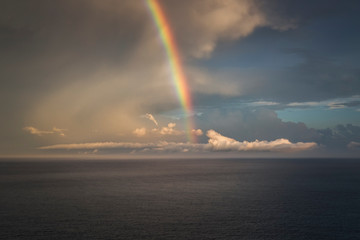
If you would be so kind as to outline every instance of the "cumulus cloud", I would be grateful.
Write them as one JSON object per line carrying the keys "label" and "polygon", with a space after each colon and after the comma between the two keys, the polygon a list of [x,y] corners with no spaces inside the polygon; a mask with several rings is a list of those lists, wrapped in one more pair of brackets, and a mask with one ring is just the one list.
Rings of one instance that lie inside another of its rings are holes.
{"label": "cumulus cloud", "polygon": [[158,125],[158,123],[152,114],[148,113],[146,113],[144,117],[148,119],[153,122],[157,127]]}
{"label": "cumulus cloud", "polygon": [[135,135],[139,137],[145,136],[146,134],[146,128],[138,128],[134,130],[133,133]]}
{"label": "cumulus cloud", "polygon": [[203,135],[203,131],[200,129],[192,129],[191,132],[193,135],[198,136],[202,136]]}
{"label": "cumulus cloud", "polygon": [[281,138],[283,139],[277,139],[273,141],[262,141],[256,140],[252,142],[245,141],[241,142],[231,138],[225,137],[213,130],[208,130],[207,135],[209,138],[209,143],[214,151],[280,151],[280,152],[284,151],[288,152],[308,150],[316,147],[318,145],[313,142],[306,143],[300,142],[296,143],[292,143],[287,139]]}
{"label": "cumulus cloud", "polygon": [[[139,137],[142,137],[146,135],[153,138],[156,137],[173,136],[177,137],[178,136],[184,136],[186,132],[185,131],[176,129],[176,123],[170,122],[166,126],[159,128],[154,128],[150,130],[148,130],[144,127],[140,128],[136,128],[133,132],[133,134]],[[202,136],[204,132],[200,129],[192,129],[190,133],[194,136]]]}
{"label": "cumulus cloud", "polygon": [[51,134],[59,134],[61,136],[65,136],[64,131],[66,131],[66,129],[61,129],[54,127],[53,128],[51,131],[41,130],[37,129],[37,128],[30,126],[26,126],[28,127],[24,127],[23,129],[31,134],[35,135],[40,136]]}
{"label": "cumulus cloud", "polygon": [[153,129],[153,132],[156,132],[161,134],[162,135],[180,135],[184,134],[184,131],[177,130],[175,129],[176,123],[167,123],[169,124],[165,127],[163,127],[159,130],[160,129]]}
{"label": "cumulus cloud", "polygon": [[312,142],[304,143],[303,142],[293,143],[286,139],[279,139],[272,141],[258,141],[258,140],[251,142],[246,141],[240,142],[234,139],[223,136],[215,131],[210,129],[207,133],[209,139],[207,144],[201,143],[197,144],[188,142],[173,142],[161,141],[154,143],[143,143],[121,142],[98,142],[90,143],[68,144],[59,144],[41,147],[38,149],[49,150],[77,150],[100,149],[117,149],[134,150],[150,152],[198,152],[221,151],[235,151],[239,152],[246,151],[264,151],[287,152],[303,151],[315,148],[317,144]]}

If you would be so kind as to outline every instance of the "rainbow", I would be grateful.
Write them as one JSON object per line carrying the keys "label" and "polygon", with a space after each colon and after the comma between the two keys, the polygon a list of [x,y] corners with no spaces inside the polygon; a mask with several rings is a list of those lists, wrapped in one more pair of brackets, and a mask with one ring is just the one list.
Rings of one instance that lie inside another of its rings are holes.
{"label": "rainbow", "polygon": [[183,68],[180,54],[173,34],[169,23],[163,10],[158,0],[145,0],[152,17],[157,29],[166,53],[172,75],[172,81],[174,86],[176,90],[177,95],[187,119],[186,128],[189,142],[196,142],[197,140],[195,134],[192,134],[192,129],[195,129],[194,125],[195,126],[192,115],[193,113],[193,109],[191,95],[190,91],[185,74]]}

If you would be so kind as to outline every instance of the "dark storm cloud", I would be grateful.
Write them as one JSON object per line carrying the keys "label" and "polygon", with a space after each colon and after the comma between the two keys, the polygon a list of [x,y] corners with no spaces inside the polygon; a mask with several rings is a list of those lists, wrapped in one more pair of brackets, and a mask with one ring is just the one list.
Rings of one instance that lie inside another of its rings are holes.
{"label": "dark storm cloud", "polygon": [[[259,99],[284,103],[297,102],[320,101],[343,97],[348,97],[360,94],[360,69],[357,63],[360,59],[359,48],[360,34],[359,27],[360,17],[358,13],[360,6],[358,1],[320,1],[259,1],[258,4],[265,13],[270,22],[276,23],[277,18],[294,23],[296,27],[283,31],[275,31],[268,28],[259,28],[247,38],[236,43],[236,47],[224,47],[214,54],[214,58],[209,62],[213,68],[209,74],[209,78],[217,77],[219,81],[226,79],[227,85],[232,91],[227,97],[245,99],[257,101]],[[196,84],[195,75],[190,73],[190,78]],[[202,94],[208,94],[203,91],[206,87],[199,88]],[[201,98],[207,98],[201,95],[197,97],[202,104]],[[221,101],[221,96],[217,99]]]}
{"label": "dark storm cloud", "polygon": [[[303,48],[281,50],[283,55],[290,55],[299,61],[292,66],[277,66],[270,69],[267,67],[257,66],[255,62],[252,68],[229,68],[213,70],[208,73],[208,79],[216,78],[218,82],[226,78],[227,84],[218,88],[220,92],[223,88],[225,94],[206,94],[206,86],[198,90],[200,93],[195,98],[199,104],[205,104],[211,102],[222,101],[223,95],[228,95],[226,101],[233,101],[237,99],[258,101],[259,99],[278,102],[285,104],[293,102],[299,102],[322,101],[338,98],[345,98],[360,94],[360,67],[353,63],[348,63],[343,61],[335,56],[331,58],[321,52]],[[188,75],[197,89],[197,85],[196,80],[202,78],[192,73]],[[355,107],[356,102],[350,104]]]}
{"label": "dark storm cloud", "polygon": [[330,148],[341,149],[343,149],[347,147],[349,143],[354,142],[360,142],[360,127],[350,124],[348,124],[344,125],[340,124],[333,128],[334,129],[329,128],[318,130],[320,137],[319,142]]}
{"label": "dark storm cloud", "polygon": [[316,19],[329,17],[344,14],[355,13],[357,8],[360,6],[357,0],[340,1],[336,0],[313,0],[293,1],[281,0],[267,1],[261,0],[259,1],[262,5],[264,10],[271,16],[278,16],[289,17],[297,21],[308,23]]}
{"label": "dark storm cloud", "polygon": [[[273,81],[274,86],[272,95],[290,101],[315,101],[325,100],[333,98],[345,97],[349,97],[360,93],[360,68],[346,65],[347,64],[338,63],[335,59],[330,59],[319,54],[307,51],[303,49],[294,49],[288,51],[303,57],[303,62],[296,66],[287,68],[282,72],[276,74],[277,78]],[[266,94],[266,92],[262,92],[262,94]]]}

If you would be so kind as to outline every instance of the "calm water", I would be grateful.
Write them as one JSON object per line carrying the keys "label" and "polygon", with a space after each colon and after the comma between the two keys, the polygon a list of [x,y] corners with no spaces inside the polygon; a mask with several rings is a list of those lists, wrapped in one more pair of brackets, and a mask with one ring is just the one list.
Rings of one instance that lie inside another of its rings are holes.
{"label": "calm water", "polygon": [[290,159],[212,160],[106,160],[20,161],[4,160],[0,161],[0,239],[267,239],[360,239],[360,160]]}

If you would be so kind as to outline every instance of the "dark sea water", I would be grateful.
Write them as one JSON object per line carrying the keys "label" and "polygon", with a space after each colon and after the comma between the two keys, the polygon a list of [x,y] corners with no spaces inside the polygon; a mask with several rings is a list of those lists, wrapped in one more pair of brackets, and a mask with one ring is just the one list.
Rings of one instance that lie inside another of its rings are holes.
{"label": "dark sea water", "polygon": [[186,160],[34,160],[4,160],[0,160],[0,239],[246,239],[360,239],[360,159],[236,159],[208,160],[204,159]]}

